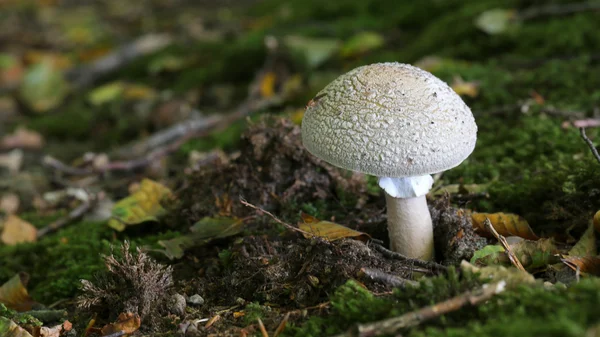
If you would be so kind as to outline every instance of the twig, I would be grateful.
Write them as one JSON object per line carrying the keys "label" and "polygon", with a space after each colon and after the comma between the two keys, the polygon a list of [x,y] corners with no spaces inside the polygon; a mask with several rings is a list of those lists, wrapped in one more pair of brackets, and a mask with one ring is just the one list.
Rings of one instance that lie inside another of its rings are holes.
{"label": "twig", "polygon": [[580,130],[580,134],[584,141],[586,142],[592,153],[598,162],[600,163],[600,155],[598,152],[598,151],[591,140],[587,137],[585,130],[585,128],[581,127]]}
{"label": "twig", "polygon": [[254,101],[249,100],[240,105],[234,112],[221,119],[215,118],[212,123],[206,123],[199,128],[200,122],[197,129],[193,128],[183,135],[176,141],[166,146],[156,149],[145,156],[130,160],[110,162],[100,167],[77,168],[65,164],[53,157],[47,155],[43,160],[43,164],[68,175],[80,176],[96,174],[102,174],[109,171],[130,171],[144,167],[159,159],[176,151],[184,144],[191,139],[203,136],[207,134],[211,131],[217,131],[224,128],[233,122],[241,119],[255,111],[261,110],[278,103],[282,101],[280,97],[275,96],[270,98],[261,99]]}
{"label": "twig", "polygon": [[380,270],[371,268],[364,267],[360,269],[360,272],[372,280],[381,282],[390,285],[394,287],[404,287],[407,285],[417,285],[418,283],[412,280],[404,279],[394,275],[386,273]]}
{"label": "twig", "polygon": [[393,335],[400,329],[416,326],[426,321],[440,316],[444,314],[458,310],[467,305],[474,306],[486,301],[505,290],[506,281],[500,281],[500,282],[488,284],[477,290],[467,292],[440,303],[417,310],[400,316],[371,323],[359,325],[347,333],[336,336],[339,337],[369,337],[383,335]]}
{"label": "twig", "polygon": [[102,336],[104,337],[120,337],[125,335],[127,333],[123,330],[107,335]]}
{"label": "twig", "polygon": [[277,218],[276,216],[269,212],[261,208],[249,203],[241,196],[240,197],[240,203],[246,206],[254,209],[258,211],[266,214],[272,218],[273,220],[291,230],[310,236],[316,236],[312,233],[310,233],[299,228],[293,226]]}
{"label": "twig", "polygon": [[165,129],[161,130],[142,140],[138,141],[112,152],[116,156],[121,158],[128,157],[134,157],[139,156],[151,150],[174,141],[189,134],[193,134],[207,130],[215,126],[223,119],[223,115],[211,115],[209,116],[196,117],[184,120]]}
{"label": "twig", "polygon": [[588,2],[565,4],[555,4],[529,8],[518,13],[517,15],[520,20],[530,20],[538,17],[556,15],[566,15],[586,11],[593,11],[600,10],[600,2]]}
{"label": "twig", "polygon": [[512,264],[518,269],[527,272],[523,266],[517,257],[512,250],[509,243],[506,241],[505,237],[499,234],[495,229],[488,217],[484,221],[484,228],[490,232],[501,244],[505,250],[505,252],[509,258]]}
{"label": "twig", "polygon": [[437,274],[444,273],[448,271],[448,267],[440,264],[433,261],[426,261],[417,259],[409,258],[399,253],[390,250],[386,248],[379,244],[373,244],[372,247],[379,252],[385,257],[387,258],[409,262],[416,266],[428,269]]}
{"label": "twig", "polygon": [[148,34],[137,39],[102,58],[88,65],[73,69],[66,73],[66,77],[76,89],[81,89],[93,84],[101,77],[126,65],[136,58],[153,53],[171,44],[173,40],[172,37],[166,34]]}
{"label": "twig", "polygon": [[269,337],[269,335],[260,317],[258,317],[257,320],[262,337]]}
{"label": "twig", "polygon": [[77,207],[70,212],[66,217],[61,218],[42,228],[37,231],[37,237],[38,239],[49,233],[53,232],[61,228],[84,215],[88,211],[91,209],[98,199],[97,195],[88,193],[88,197],[83,199],[82,200],[82,204]]}
{"label": "twig", "polygon": [[289,311],[286,315],[297,315],[307,310],[322,309],[329,307],[331,303],[329,302],[331,301],[326,301],[328,302],[321,303],[317,305],[300,309]]}
{"label": "twig", "polygon": [[284,317],[274,332],[273,337],[278,337],[285,329],[290,316],[290,312],[286,313]]}

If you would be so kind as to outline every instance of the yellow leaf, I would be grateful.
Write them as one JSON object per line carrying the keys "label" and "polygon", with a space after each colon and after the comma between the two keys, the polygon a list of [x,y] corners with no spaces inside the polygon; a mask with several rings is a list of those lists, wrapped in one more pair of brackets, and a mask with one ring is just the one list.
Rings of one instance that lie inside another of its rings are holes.
{"label": "yellow leaf", "polygon": [[18,273],[0,287],[0,303],[11,309],[22,312],[30,310],[35,302],[31,298],[28,294],[26,287],[29,277],[27,273]]}
{"label": "yellow leaf", "polygon": [[132,100],[144,100],[154,98],[156,95],[156,91],[152,88],[147,86],[136,84],[131,84],[126,87],[124,94],[124,98]]}
{"label": "yellow leaf", "polygon": [[459,77],[454,77],[451,87],[455,92],[461,96],[468,96],[472,98],[477,97],[479,92],[479,84],[476,82],[466,82]]}
{"label": "yellow leaf", "polygon": [[501,235],[506,236],[518,236],[525,239],[532,240],[538,240],[539,238],[533,231],[525,219],[515,214],[505,213],[500,212],[498,213],[472,213],[471,215],[474,226],[479,235],[491,237],[491,234],[486,231],[483,222],[488,217],[495,230]]}
{"label": "yellow leaf", "polygon": [[597,212],[596,212],[593,218],[593,224],[596,231],[600,232],[600,211],[599,211]]}
{"label": "yellow leaf", "polygon": [[172,192],[165,186],[149,179],[144,179],[141,183],[139,189],[128,197],[116,203],[112,210],[112,218],[109,222],[109,226],[119,231],[124,230],[127,225],[133,225],[148,221],[157,221],[159,216],[164,215],[165,209],[160,205],[161,200],[172,196]]}
{"label": "yellow leaf", "polygon": [[8,245],[14,245],[20,243],[29,242],[33,242],[37,240],[37,230],[34,226],[27,222],[21,219],[15,215],[9,215],[4,222],[3,230],[0,239],[2,242]]}
{"label": "yellow leaf", "polygon": [[15,337],[32,337],[32,335],[28,332],[16,324],[16,323],[9,319],[4,317],[0,317],[0,336]]}
{"label": "yellow leaf", "polygon": [[269,98],[273,96],[275,94],[275,90],[276,76],[273,72],[267,72],[262,78],[260,82],[260,92],[261,96],[265,98]]}
{"label": "yellow leaf", "polygon": [[344,238],[354,238],[358,240],[365,241],[369,240],[369,235],[365,233],[357,231],[335,223],[327,221],[322,221],[309,215],[303,213],[302,218],[303,222],[299,224],[299,228],[304,231],[311,234],[302,234],[307,238],[311,238],[312,236],[316,236],[324,238],[330,241],[335,241]]}

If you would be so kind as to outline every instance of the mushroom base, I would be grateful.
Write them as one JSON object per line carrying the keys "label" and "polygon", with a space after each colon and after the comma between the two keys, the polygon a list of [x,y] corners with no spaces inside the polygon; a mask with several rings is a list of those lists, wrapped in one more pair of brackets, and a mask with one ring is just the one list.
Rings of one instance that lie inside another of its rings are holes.
{"label": "mushroom base", "polygon": [[386,193],[386,197],[388,221],[388,228],[391,250],[397,252],[410,258],[415,258],[423,260],[432,260],[434,255],[434,248],[433,229],[432,222],[425,195],[412,198],[395,198]]}

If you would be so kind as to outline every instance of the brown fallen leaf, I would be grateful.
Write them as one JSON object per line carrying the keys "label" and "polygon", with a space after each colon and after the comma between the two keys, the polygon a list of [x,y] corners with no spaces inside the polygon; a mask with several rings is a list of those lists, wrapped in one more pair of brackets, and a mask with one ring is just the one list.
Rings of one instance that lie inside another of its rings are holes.
{"label": "brown fallen leaf", "polygon": [[519,215],[499,212],[497,213],[472,213],[471,215],[474,227],[477,233],[482,236],[490,237],[489,232],[485,229],[484,224],[485,219],[488,218],[497,232],[505,237],[512,236],[517,236],[529,240],[538,240],[539,238],[533,231],[526,220]]}
{"label": "brown fallen leaf", "polygon": [[26,149],[38,149],[42,148],[44,144],[44,140],[41,134],[35,131],[29,130],[23,127],[19,127],[11,134],[4,136],[0,142],[0,148],[7,149],[21,148]]}
{"label": "brown fallen leaf", "polygon": [[344,238],[353,238],[365,242],[371,237],[368,234],[354,230],[339,224],[327,221],[322,221],[314,217],[304,213],[301,214],[303,222],[298,224],[299,228],[305,232],[310,233],[310,234],[302,233],[305,238],[311,238],[312,236],[316,236],[324,238],[330,241],[335,241]]}
{"label": "brown fallen leaf", "polygon": [[593,256],[579,257],[575,256],[573,257],[566,257],[561,260],[563,263],[575,271],[580,271],[578,272],[590,274],[596,276],[600,276],[600,256]]}
{"label": "brown fallen leaf", "polygon": [[11,309],[21,312],[31,310],[35,303],[33,300],[28,294],[26,287],[29,277],[27,273],[19,273],[3,284],[0,288],[0,303],[2,303]]}
{"label": "brown fallen leaf", "polygon": [[34,226],[18,217],[15,215],[9,215],[6,219],[3,224],[3,228],[2,233],[0,236],[0,241],[8,245],[14,245],[19,243],[30,242],[35,242],[37,239],[37,230]]}
{"label": "brown fallen leaf", "polygon": [[101,330],[102,334],[106,335],[122,331],[126,334],[130,334],[138,330],[141,324],[141,319],[139,315],[133,313],[127,312],[129,313],[121,313],[118,317],[117,321],[113,323],[105,325]]}

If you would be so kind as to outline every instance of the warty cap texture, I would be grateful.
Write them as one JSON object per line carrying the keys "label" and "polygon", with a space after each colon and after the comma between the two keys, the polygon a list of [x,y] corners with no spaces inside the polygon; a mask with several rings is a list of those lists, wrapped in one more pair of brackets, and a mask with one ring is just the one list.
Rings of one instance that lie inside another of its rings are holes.
{"label": "warty cap texture", "polygon": [[409,177],[440,172],[459,165],[473,151],[476,141],[477,127],[470,109],[447,84],[428,72],[410,65],[398,63],[379,63],[356,68],[337,78],[317,94],[315,99],[309,103],[302,122],[302,137],[304,146],[314,155],[336,166],[381,177]]}

